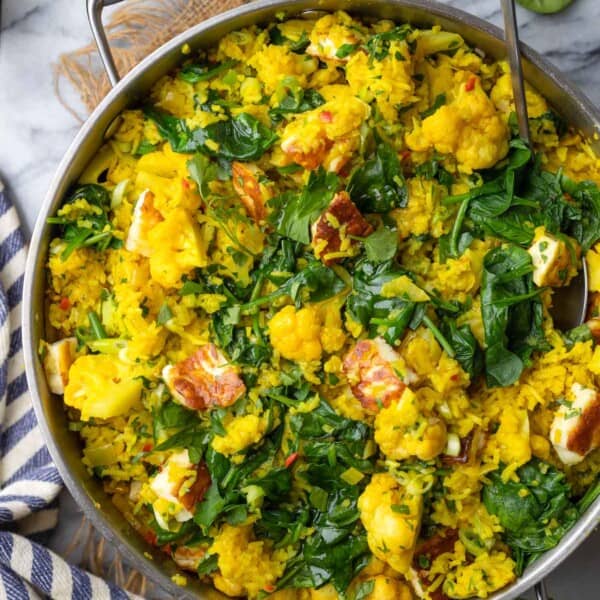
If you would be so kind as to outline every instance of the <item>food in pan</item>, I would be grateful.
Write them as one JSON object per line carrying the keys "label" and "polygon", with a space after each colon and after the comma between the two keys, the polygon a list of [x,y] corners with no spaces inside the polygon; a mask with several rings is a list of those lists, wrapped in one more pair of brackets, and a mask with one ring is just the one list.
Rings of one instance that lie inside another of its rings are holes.
{"label": "food in pan", "polygon": [[[119,509],[147,541],[167,552],[188,576],[176,575],[178,584],[198,575],[229,596],[256,598],[482,598],[510,583],[542,553],[556,545],[599,492],[600,442],[600,227],[600,162],[585,139],[567,126],[534,89],[527,89],[533,150],[518,139],[507,64],[490,59],[454,33],[383,21],[366,23],[340,11],[314,21],[291,19],[229,33],[213,48],[195,57],[185,46],[182,67],[158,81],[140,108],[127,110],[50,222],[55,228],[48,259],[47,340],[40,348],[51,391],[63,396],[72,429],[81,435],[83,464],[99,478]],[[550,313],[554,293],[580,273],[584,257],[589,267],[591,294],[589,321],[572,331],[557,331]]]}

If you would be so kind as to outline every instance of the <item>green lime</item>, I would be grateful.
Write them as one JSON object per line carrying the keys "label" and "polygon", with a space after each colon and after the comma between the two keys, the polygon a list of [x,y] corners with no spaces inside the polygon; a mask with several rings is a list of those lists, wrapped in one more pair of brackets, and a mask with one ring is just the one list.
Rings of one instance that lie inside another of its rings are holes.
{"label": "green lime", "polygon": [[525,8],[538,13],[545,14],[551,14],[559,12],[563,10],[571,4],[574,0],[517,0],[518,3]]}

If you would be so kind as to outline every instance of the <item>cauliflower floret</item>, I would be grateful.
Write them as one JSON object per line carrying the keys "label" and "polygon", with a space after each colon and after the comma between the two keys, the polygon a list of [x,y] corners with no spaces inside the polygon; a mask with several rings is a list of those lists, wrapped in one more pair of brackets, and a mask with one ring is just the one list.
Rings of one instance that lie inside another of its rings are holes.
{"label": "cauliflower floret", "polygon": [[573,465],[579,463],[593,450],[600,447],[600,398],[596,390],[585,387],[576,382],[572,387],[572,400],[565,401],[556,412],[550,431],[550,439],[561,461],[567,465]]}
{"label": "cauliflower floret", "polygon": [[566,286],[577,273],[577,260],[580,252],[580,248],[576,241],[570,238],[559,239],[547,233],[544,227],[538,227],[535,231],[534,241],[528,251],[531,257],[534,269],[533,274],[533,282],[540,287],[548,286],[557,287]]}
{"label": "cauliflower floret", "polygon": [[446,427],[443,421],[436,417],[422,414],[417,397],[409,388],[405,388],[401,397],[379,412],[375,419],[375,430],[374,437],[382,452],[389,458],[396,460],[402,460],[414,455],[422,460],[431,460],[444,450],[447,438]]}
{"label": "cauliflower floret", "polygon": [[248,414],[233,419],[225,425],[226,435],[217,435],[213,438],[212,447],[218,452],[228,456],[237,453],[258,442],[263,436],[266,430],[267,422],[256,415],[252,414]]}
{"label": "cauliflower floret", "polygon": [[164,220],[153,227],[149,233],[148,238],[152,252],[150,256],[150,269],[152,278],[165,288],[182,286],[181,277],[196,267],[204,267],[208,265],[207,254],[207,248],[208,242],[203,237],[201,228],[188,211],[182,208],[176,208],[166,216]]}
{"label": "cauliflower floret", "polygon": [[412,78],[412,59],[406,40],[390,40],[389,45],[389,51],[380,59],[374,58],[363,52],[357,52],[352,55],[346,66],[346,75],[348,82],[354,93],[366,102],[376,101],[378,107],[382,114],[387,120],[392,121],[397,118],[397,111],[396,106],[406,104],[414,100],[414,82]]}
{"label": "cauliflower floret", "polygon": [[362,39],[357,30],[350,27],[355,24],[349,15],[341,11],[334,14],[330,14],[323,17],[316,22],[310,37],[310,44],[306,50],[307,54],[317,57],[322,60],[334,60],[346,63],[349,59],[349,55],[338,57],[337,52],[344,46],[355,46],[361,43]]}
{"label": "cauliflower floret", "polygon": [[394,569],[401,573],[406,573],[410,567],[418,536],[422,514],[423,504],[422,496],[418,494],[413,494],[401,488],[395,478],[387,473],[379,473],[374,475],[359,498],[358,505],[361,520],[367,532],[367,539],[370,550],[376,557],[390,565]]}
{"label": "cauliflower floret", "polygon": [[320,359],[323,351],[330,353],[338,350],[343,346],[345,339],[338,305],[333,301],[310,305],[298,310],[290,305],[286,306],[273,316],[268,325],[269,334],[273,347],[286,359],[302,362],[316,361]]}
{"label": "cauliflower floret", "polygon": [[399,373],[406,373],[406,368],[404,362],[397,352],[381,338],[377,337],[371,340],[361,340],[348,352],[343,363],[344,371],[353,394],[365,409],[375,412],[381,408],[390,406],[391,402],[399,400],[407,386]]}
{"label": "cauliflower floret", "polygon": [[69,370],[75,359],[77,344],[77,340],[73,337],[69,337],[44,346],[45,353],[43,359],[43,364],[49,388],[52,393],[57,394],[64,394],[69,378]]}
{"label": "cauliflower floret", "polygon": [[295,162],[310,170],[315,169],[322,164],[328,171],[339,172],[360,146],[360,126],[369,117],[370,109],[368,105],[354,96],[341,94],[336,98],[332,99],[316,109],[302,113],[287,124],[281,136],[281,149],[289,162]]}
{"label": "cauliflower floret", "polygon": [[88,421],[91,417],[105,419],[125,414],[140,401],[142,389],[142,383],[140,379],[136,379],[130,365],[124,363],[114,356],[99,354],[81,356],[74,361],[69,371],[68,382],[65,388],[64,397],[65,405],[81,410],[81,421]]}
{"label": "cauliflower floret", "polygon": [[405,142],[411,150],[423,152],[433,149],[443,154],[453,154],[456,158],[459,170],[468,174],[475,169],[489,168],[505,157],[508,151],[509,130],[506,124],[481,86],[476,76],[464,71],[455,74],[456,84],[452,101],[445,105],[416,125],[412,131],[406,135]]}
{"label": "cauliflower floret", "polygon": [[261,590],[272,588],[286,566],[284,560],[279,561],[275,553],[271,552],[266,541],[253,541],[253,525],[241,526],[232,526],[224,523],[210,548],[210,554],[218,554],[218,565],[219,571],[214,577],[215,588],[230,596],[248,596],[254,599]]}
{"label": "cauliflower floret", "polygon": [[[171,530],[178,527],[177,523],[181,523],[190,520],[193,516],[192,512],[196,504],[201,501],[211,482],[210,475],[204,463],[197,465],[191,463],[187,449],[170,456],[159,471],[148,483],[149,488],[157,498],[152,501],[153,512],[158,523],[164,530]],[[176,523],[172,526],[170,522],[173,518]]]}
{"label": "cauliflower floret", "polygon": [[146,190],[140,194],[135,206],[125,245],[126,250],[137,253],[148,258],[152,253],[152,248],[149,242],[149,233],[152,228],[163,220],[161,213],[154,208],[154,196],[150,190]]}
{"label": "cauliflower floret", "polygon": [[268,185],[265,181],[264,173],[255,165],[251,163],[242,163],[235,161],[232,164],[232,182],[234,189],[239,196],[249,216],[257,223],[264,221],[267,215],[266,203],[273,197],[273,191],[272,186]]}
{"label": "cauliflower floret", "polygon": [[239,369],[230,363],[227,359],[214,344],[204,344],[192,356],[174,365],[167,365],[163,370],[162,376],[173,396],[177,400],[183,405],[193,410],[205,410],[215,406],[227,407],[236,402],[245,392],[246,388],[239,374]]}
{"label": "cauliflower floret", "polygon": [[315,256],[320,259],[327,265],[331,264],[346,257],[355,255],[357,246],[356,237],[366,237],[374,230],[351,200],[347,192],[343,191],[336,194],[327,208],[313,225],[312,230],[312,244]]}

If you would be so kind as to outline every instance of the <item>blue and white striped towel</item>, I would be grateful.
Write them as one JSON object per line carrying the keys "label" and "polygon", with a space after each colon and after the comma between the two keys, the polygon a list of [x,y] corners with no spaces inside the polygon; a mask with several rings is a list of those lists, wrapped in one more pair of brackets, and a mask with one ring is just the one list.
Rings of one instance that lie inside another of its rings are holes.
{"label": "blue and white striped towel", "polygon": [[45,445],[32,407],[24,370],[21,331],[21,305],[26,254],[26,244],[20,228],[19,218],[0,181],[0,600],[14,600],[48,598],[59,600],[93,600],[138,598],[76,567],[70,565],[38,543],[31,541],[24,536],[38,537],[56,525],[58,515],[56,498],[62,487],[62,481]]}

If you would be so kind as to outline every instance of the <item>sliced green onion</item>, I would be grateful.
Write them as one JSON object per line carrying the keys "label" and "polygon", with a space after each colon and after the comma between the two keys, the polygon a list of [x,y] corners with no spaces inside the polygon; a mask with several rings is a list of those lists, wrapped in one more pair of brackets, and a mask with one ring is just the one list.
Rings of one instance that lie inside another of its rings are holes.
{"label": "sliced green onion", "polygon": [[350,467],[350,468],[343,472],[340,476],[342,480],[351,485],[356,485],[364,478],[364,474],[354,467]]}
{"label": "sliced green onion", "polygon": [[454,358],[455,352],[453,348],[438,328],[426,314],[423,318],[423,322],[431,331],[435,338],[442,347],[451,358]]}
{"label": "sliced green onion", "polygon": [[455,433],[448,433],[446,449],[445,450],[445,454],[452,457],[456,457],[460,455],[461,451],[461,444],[459,436]]}
{"label": "sliced green onion", "polygon": [[92,332],[96,340],[101,340],[109,337],[108,336],[101,322],[99,317],[95,311],[88,312],[88,317],[90,324]]}
{"label": "sliced green onion", "polygon": [[111,200],[111,209],[115,209],[116,207],[120,206],[124,198],[129,181],[129,179],[125,179],[117,184],[112,193]]}
{"label": "sliced green onion", "polygon": [[459,253],[458,242],[464,220],[469,204],[470,198],[466,197],[462,202],[458,211],[453,227],[450,240],[450,252],[453,258],[459,258]]}

